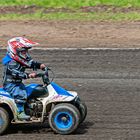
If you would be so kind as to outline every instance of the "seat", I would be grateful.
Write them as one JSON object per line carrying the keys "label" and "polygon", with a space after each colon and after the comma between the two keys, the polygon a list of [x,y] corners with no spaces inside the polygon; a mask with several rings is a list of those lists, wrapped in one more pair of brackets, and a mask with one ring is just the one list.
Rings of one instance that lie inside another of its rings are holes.
{"label": "seat", "polygon": [[30,98],[37,98],[41,97],[48,96],[48,92],[46,88],[42,87],[44,86],[40,84],[29,84],[31,85],[27,85],[26,88],[27,94],[29,99]]}

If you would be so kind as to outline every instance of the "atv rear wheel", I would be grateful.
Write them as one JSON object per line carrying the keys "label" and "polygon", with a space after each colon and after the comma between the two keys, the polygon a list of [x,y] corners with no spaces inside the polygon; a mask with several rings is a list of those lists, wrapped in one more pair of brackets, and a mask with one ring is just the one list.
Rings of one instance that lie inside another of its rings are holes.
{"label": "atv rear wheel", "polygon": [[9,114],[8,113],[4,108],[0,107],[0,135],[1,135],[5,132],[9,125],[10,119],[9,118]]}

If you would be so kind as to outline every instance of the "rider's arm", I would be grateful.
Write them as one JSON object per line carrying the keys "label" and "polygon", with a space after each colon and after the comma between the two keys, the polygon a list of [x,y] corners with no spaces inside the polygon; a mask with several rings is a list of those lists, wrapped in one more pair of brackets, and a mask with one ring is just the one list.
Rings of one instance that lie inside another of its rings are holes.
{"label": "rider's arm", "polygon": [[41,65],[43,64],[36,61],[32,60],[31,64],[31,68],[33,68],[33,70],[41,69]]}
{"label": "rider's arm", "polygon": [[7,67],[8,69],[8,73],[12,75],[14,78],[19,78],[26,79],[30,76],[28,76],[29,74],[21,71],[21,67],[20,64],[13,60],[12,61],[8,63]]}

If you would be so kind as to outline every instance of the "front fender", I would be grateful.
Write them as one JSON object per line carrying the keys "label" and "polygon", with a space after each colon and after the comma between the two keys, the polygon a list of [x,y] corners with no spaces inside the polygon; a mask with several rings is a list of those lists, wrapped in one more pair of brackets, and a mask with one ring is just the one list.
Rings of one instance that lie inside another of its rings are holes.
{"label": "front fender", "polygon": [[64,102],[69,102],[75,99],[77,95],[77,92],[72,91],[68,91],[56,84],[57,83],[52,82],[49,86],[48,84],[47,90],[48,88],[49,95],[47,99],[46,97],[47,102],[50,102],[48,103],[53,102],[51,103],[56,102],[61,102],[59,101]]}

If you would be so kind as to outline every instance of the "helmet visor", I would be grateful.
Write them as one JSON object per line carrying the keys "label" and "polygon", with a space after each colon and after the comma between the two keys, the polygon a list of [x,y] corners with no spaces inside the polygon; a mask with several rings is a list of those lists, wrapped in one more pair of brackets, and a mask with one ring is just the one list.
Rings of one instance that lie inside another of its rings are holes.
{"label": "helmet visor", "polygon": [[23,48],[17,51],[19,53],[17,53],[19,57],[27,61],[31,60],[31,58],[29,54],[28,49]]}

